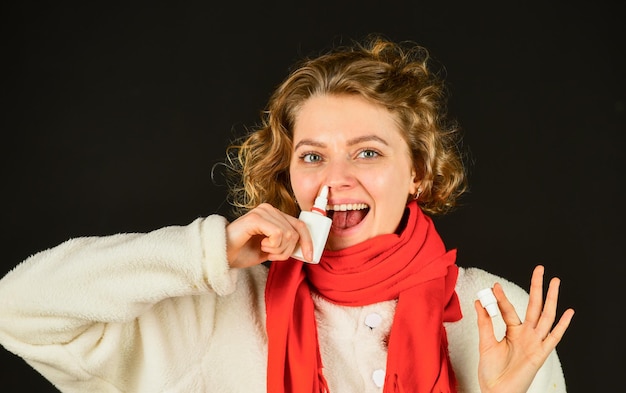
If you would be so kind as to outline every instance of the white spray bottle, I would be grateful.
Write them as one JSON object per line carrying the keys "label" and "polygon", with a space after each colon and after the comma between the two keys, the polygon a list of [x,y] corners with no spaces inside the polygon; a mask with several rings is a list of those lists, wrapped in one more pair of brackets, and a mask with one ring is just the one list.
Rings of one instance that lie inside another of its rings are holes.
{"label": "white spray bottle", "polygon": [[307,261],[304,257],[299,244],[291,257],[309,263],[319,263],[323,251],[328,237],[332,222],[330,218],[326,216],[326,209],[329,187],[325,185],[321,190],[315,201],[311,211],[302,211],[299,216],[299,219],[305,222],[310,233],[313,243],[313,261]]}

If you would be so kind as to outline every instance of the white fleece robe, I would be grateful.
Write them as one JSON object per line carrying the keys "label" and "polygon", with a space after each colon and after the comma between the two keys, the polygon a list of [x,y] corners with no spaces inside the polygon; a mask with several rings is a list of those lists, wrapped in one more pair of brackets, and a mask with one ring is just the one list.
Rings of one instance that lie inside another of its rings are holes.
{"label": "white fleece robe", "polygon": [[[243,393],[266,392],[266,342],[264,290],[268,269],[262,265],[239,270],[229,268],[226,259],[225,218],[215,215],[198,219],[186,226],[170,226],[145,234],[121,234],[104,237],[85,237],[69,240],[51,249],[35,254],[17,266],[0,281],[0,343],[8,350],[22,357],[63,392],[109,392],[182,393],[211,392]],[[325,377],[333,393],[356,392],[382,392],[377,383],[384,374],[386,360],[385,337],[389,334],[396,301],[389,301],[362,307],[341,307],[314,296]],[[473,304],[478,290],[500,282],[523,320],[528,294],[515,284],[476,268],[460,268],[456,290],[460,299],[463,317],[460,321],[446,324],[451,360],[462,392],[480,392],[477,377],[478,353],[478,332]],[[529,393],[566,392],[562,369],[555,350],[536,376]],[[494,318],[494,328],[499,339],[504,333],[504,324],[500,316]]]}

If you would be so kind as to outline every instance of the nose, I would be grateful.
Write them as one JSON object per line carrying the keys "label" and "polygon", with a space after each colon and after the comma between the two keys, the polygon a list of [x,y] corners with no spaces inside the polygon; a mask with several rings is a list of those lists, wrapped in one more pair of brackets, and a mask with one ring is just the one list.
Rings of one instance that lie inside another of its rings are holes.
{"label": "nose", "polygon": [[328,185],[332,190],[337,191],[354,187],[356,180],[354,169],[352,165],[350,164],[349,159],[336,159],[328,162],[325,171],[325,175],[324,184]]}

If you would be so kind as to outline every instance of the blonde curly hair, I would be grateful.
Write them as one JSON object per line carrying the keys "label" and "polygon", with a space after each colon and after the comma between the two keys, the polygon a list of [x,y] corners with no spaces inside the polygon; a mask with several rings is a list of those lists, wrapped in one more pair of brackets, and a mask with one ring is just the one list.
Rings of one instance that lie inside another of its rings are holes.
{"label": "blonde curly hair", "polygon": [[461,140],[456,123],[446,119],[445,87],[441,78],[429,68],[430,57],[426,49],[412,42],[396,43],[379,36],[371,36],[361,42],[352,42],[352,46],[339,46],[320,56],[302,59],[272,94],[258,126],[227,148],[229,200],[237,216],[265,202],[289,214],[297,216],[299,209],[294,199],[289,176],[289,168],[292,151],[293,127],[299,110],[307,99],[314,95],[358,95],[373,103],[385,106],[395,117],[411,152],[416,172],[421,180],[421,193],[419,202],[423,210],[431,214],[443,214],[455,207],[460,196],[467,188],[465,169],[459,147]]}

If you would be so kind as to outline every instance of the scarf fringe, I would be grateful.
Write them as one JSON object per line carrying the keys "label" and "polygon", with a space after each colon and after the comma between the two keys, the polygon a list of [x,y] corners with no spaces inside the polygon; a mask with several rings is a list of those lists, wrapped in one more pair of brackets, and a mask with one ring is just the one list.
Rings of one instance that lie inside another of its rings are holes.
{"label": "scarf fringe", "polygon": [[330,389],[329,388],[326,380],[324,376],[323,377],[322,367],[318,367],[318,380],[320,393],[330,393]]}

